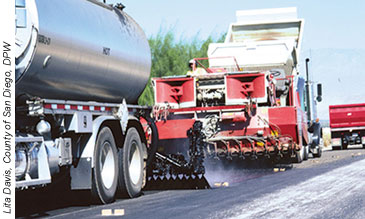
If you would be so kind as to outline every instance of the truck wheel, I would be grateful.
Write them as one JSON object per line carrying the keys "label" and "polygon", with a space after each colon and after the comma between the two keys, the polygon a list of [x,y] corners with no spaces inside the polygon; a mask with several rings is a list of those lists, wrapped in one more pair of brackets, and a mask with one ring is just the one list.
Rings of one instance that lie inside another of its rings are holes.
{"label": "truck wheel", "polygon": [[318,144],[318,149],[317,153],[313,153],[313,157],[318,158],[320,158],[322,154],[322,146],[321,148]]}
{"label": "truck wheel", "polygon": [[303,145],[299,151],[295,151],[295,157],[293,159],[293,163],[301,163],[303,161],[304,153],[306,152],[304,152],[305,150]]}
{"label": "truck wheel", "polygon": [[362,144],[363,149],[365,149],[365,144]]}
{"label": "truck wheel", "polygon": [[130,127],[127,132],[123,148],[119,150],[118,154],[119,160],[119,167],[120,165],[118,183],[120,194],[123,197],[127,197],[132,198],[140,195],[142,188],[144,173],[143,175],[144,167],[144,160],[143,151],[141,140],[138,132],[135,127]]}
{"label": "truck wheel", "polygon": [[303,160],[308,160],[309,152],[309,146],[305,146],[304,149],[305,147],[304,152]]}
{"label": "truck wheel", "polygon": [[[314,158],[318,157],[318,158],[322,156],[322,147],[319,145],[317,145],[316,148],[317,153],[313,153],[313,157],[316,157]],[[336,150],[334,149],[333,148],[332,146],[332,149],[333,150]]]}
{"label": "truck wheel", "polygon": [[117,188],[118,178],[118,156],[116,147],[114,139],[112,132],[110,128],[105,126],[100,131],[97,138],[94,155],[94,167],[92,171],[92,195],[93,199],[100,203],[105,204],[110,203],[114,201]]}

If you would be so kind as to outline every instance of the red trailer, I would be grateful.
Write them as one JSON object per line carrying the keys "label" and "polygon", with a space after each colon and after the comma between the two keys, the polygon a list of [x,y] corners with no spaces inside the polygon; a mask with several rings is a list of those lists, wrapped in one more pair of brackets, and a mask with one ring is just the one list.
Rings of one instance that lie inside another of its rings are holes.
{"label": "red trailer", "polygon": [[365,103],[358,104],[334,105],[329,106],[329,112],[331,133],[332,145],[332,149],[347,149],[348,145],[361,144],[363,145],[363,148],[365,148]]}

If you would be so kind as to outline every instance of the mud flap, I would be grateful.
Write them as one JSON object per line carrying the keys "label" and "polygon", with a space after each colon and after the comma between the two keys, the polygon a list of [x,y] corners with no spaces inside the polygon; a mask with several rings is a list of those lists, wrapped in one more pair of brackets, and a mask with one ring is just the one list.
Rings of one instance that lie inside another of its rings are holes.
{"label": "mud flap", "polygon": [[82,190],[91,189],[92,186],[91,181],[92,174],[91,169],[92,171],[91,162],[92,158],[81,158],[76,168],[72,166],[70,170],[71,180],[71,189],[74,190]]}

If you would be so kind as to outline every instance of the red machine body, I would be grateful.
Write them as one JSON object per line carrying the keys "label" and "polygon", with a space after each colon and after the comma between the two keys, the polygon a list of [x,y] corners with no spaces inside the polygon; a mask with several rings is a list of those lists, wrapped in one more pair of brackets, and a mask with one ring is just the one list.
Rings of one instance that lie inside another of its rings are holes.
{"label": "red machine body", "polygon": [[347,149],[348,145],[361,144],[365,147],[365,103],[361,103],[359,104],[333,105],[329,105],[329,113],[331,133],[332,143],[332,147],[335,149]]}
{"label": "red machine body", "polygon": [[[224,43],[210,43],[207,52],[208,58],[196,58],[190,61],[192,70],[183,75],[152,79],[155,97],[155,104],[153,112],[159,136],[158,147],[153,171],[153,175],[178,175],[182,172],[186,175],[204,174],[205,167],[203,162],[207,157],[229,160],[255,160],[260,159],[274,163],[300,162],[306,159],[310,152],[315,157],[321,157],[321,149],[319,145],[320,131],[320,123],[313,121],[316,116],[316,103],[313,91],[313,82],[300,78],[298,63],[301,45],[303,25],[303,20],[297,18],[295,8],[286,8],[271,10],[237,11],[237,22],[230,24]],[[321,99],[319,91],[316,98]],[[229,164],[232,162],[221,162]]]}
{"label": "red machine body", "polygon": [[[201,65],[205,73],[163,78],[153,78],[155,93],[155,102],[154,115],[159,135],[159,145],[158,152],[166,155],[171,154],[182,154],[186,156],[190,146],[188,133],[196,121],[200,121],[202,125],[201,132],[206,143],[205,154],[216,157],[225,157],[229,159],[236,157],[241,158],[249,157],[257,159],[261,157],[274,158],[293,157],[301,148],[303,141],[308,142],[307,125],[307,117],[301,106],[303,91],[297,88],[299,80],[290,75],[276,79],[270,71],[243,71],[238,67],[232,70],[226,69],[210,69]],[[286,92],[285,103],[280,103],[278,96],[282,95],[282,90],[276,88],[277,81],[283,81],[279,84],[284,85]],[[200,64],[200,59],[194,59]]]}

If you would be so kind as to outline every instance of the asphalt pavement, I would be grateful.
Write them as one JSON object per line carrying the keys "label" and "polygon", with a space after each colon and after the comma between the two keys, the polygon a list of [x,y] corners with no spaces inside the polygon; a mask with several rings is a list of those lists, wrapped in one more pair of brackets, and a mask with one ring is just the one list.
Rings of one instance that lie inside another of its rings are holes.
{"label": "asphalt pavement", "polygon": [[34,191],[17,195],[16,200],[16,217],[75,218],[106,218],[192,218],[365,218],[365,150],[360,148],[350,148],[349,150],[339,151],[326,150],[321,158],[312,158],[299,164],[284,167],[247,170],[222,171],[221,178],[218,173],[209,179],[213,188],[200,190],[174,190],[144,191],[143,196],[133,199],[119,199],[110,205],[89,205],[87,199],[79,193],[55,192],[50,190]]}

